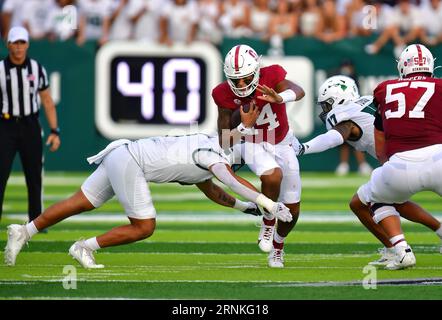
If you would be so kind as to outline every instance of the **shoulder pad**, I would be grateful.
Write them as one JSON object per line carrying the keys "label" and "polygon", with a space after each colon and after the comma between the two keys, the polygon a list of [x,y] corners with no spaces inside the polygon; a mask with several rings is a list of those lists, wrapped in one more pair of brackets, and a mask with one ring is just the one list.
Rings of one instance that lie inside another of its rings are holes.
{"label": "shoulder pad", "polygon": [[363,96],[356,100],[351,102],[354,103],[363,107],[364,107],[371,104],[373,101],[373,96]]}

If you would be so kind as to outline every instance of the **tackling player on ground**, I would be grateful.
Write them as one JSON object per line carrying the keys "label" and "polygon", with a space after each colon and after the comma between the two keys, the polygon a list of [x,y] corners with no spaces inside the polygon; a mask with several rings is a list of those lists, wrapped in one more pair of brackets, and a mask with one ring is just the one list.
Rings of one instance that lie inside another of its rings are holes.
{"label": "tackling player on ground", "polygon": [[[219,146],[218,136],[195,135],[168,137],[156,137],[134,141],[122,139],[113,142],[95,156],[88,158],[89,163],[98,163],[98,167],[86,180],[78,191],[71,197],[49,207],[36,219],[23,226],[15,224],[8,226],[8,241],[5,250],[5,264],[15,266],[16,258],[24,244],[35,234],[71,216],[100,207],[115,195],[124,208],[131,224],[117,227],[99,236],[76,242],[69,248],[69,254],[85,268],[102,268],[104,265],[96,264],[93,252],[101,248],[125,244],[145,239],[153,234],[156,224],[156,213],[149,190],[148,182],[162,183],[177,182],[184,184],[195,184],[212,200],[227,207],[237,207],[237,201],[212,182],[211,178],[214,176],[241,196],[263,207],[280,220],[288,223],[293,219],[290,211],[284,204],[275,202],[259,192],[248,182],[232,173],[230,159]],[[246,211],[254,208],[247,203],[240,203],[239,209]],[[250,113],[246,116],[256,119],[257,114]]]}

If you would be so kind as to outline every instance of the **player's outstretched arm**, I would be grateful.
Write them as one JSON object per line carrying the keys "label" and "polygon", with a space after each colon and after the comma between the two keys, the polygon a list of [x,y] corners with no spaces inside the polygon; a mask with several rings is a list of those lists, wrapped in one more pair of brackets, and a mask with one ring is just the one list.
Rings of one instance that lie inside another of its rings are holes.
{"label": "player's outstretched arm", "polygon": [[358,136],[360,133],[355,131],[361,130],[351,121],[345,121],[338,124],[326,133],[319,135],[312,139],[307,142],[300,144],[292,144],[297,156],[305,154],[309,154],[322,152],[341,145],[348,139],[353,135]]}
{"label": "player's outstretched arm", "polygon": [[244,202],[230,195],[217,185],[210,179],[200,183],[195,184],[208,198],[214,202],[223,206],[237,209],[245,213],[259,216],[263,214],[262,213],[256,204],[252,202]]}
{"label": "player's outstretched arm", "polygon": [[255,188],[250,183],[243,179],[238,177],[231,169],[229,166],[224,163],[215,163],[209,167],[209,169],[217,179],[226,185],[238,194],[250,201],[252,201],[263,207],[280,220],[285,222],[289,222],[293,219],[289,209],[283,203],[276,203],[262,194],[257,192]]}

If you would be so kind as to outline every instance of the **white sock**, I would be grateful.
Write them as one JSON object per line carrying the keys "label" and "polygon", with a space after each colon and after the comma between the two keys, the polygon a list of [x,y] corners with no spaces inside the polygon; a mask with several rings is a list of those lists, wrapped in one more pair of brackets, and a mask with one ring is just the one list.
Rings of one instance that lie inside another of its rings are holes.
{"label": "white sock", "polygon": [[39,232],[39,231],[36,227],[33,221],[30,222],[25,225],[27,232],[29,236],[29,238],[30,238]]}
{"label": "white sock", "polygon": [[442,223],[441,226],[435,231],[438,236],[442,239]]}
{"label": "white sock", "polygon": [[244,202],[238,199],[237,198],[233,207],[234,208],[239,210],[243,212],[249,208],[249,206],[248,202]]}
{"label": "white sock", "polygon": [[96,237],[92,237],[94,238],[87,239],[84,243],[86,247],[93,251],[100,249],[100,247],[97,241]]}
{"label": "white sock", "polygon": [[401,248],[408,247],[408,245],[403,234],[400,234],[395,236],[391,238],[390,237],[390,241],[395,248]]}
{"label": "white sock", "polygon": [[285,237],[280,236],[275,230],[274,234],[274,238],[273,240],[277,243],[284,243]]}

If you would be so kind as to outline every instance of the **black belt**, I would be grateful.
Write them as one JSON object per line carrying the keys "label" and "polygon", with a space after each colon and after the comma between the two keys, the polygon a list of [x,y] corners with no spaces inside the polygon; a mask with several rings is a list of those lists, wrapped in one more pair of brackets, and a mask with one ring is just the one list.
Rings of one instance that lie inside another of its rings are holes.
{"label": "black belt", "polygon": [[17,122],[31,119],[36,118],[37,118],[37,114],[33,114],[25,116],[11,116],[11,115],[7,113],[4,113],[0,114],[0,119],[2,120],[9,121],[13,121]]}

